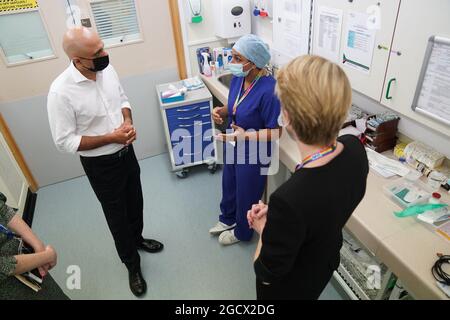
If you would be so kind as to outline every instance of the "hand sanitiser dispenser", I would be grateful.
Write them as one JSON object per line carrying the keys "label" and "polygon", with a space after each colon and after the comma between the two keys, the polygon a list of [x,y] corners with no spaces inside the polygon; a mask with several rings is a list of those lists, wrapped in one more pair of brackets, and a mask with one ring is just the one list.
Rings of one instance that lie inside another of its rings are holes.
{"label": "hand sanitiser dispenser", "polygon": [[251,13],[249,0],[214,0],[213,3],[215,26],[215,32],[218,37],[229,39],[236,38],[251,33]]}

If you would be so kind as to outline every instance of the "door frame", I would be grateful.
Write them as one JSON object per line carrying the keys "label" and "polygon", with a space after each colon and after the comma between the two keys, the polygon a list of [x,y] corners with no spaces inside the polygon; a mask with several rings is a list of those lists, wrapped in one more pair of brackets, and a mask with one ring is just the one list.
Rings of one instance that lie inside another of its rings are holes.
{"label": "door frame", "polygon": [[36,193],[39,187],[37,182],[29,168],[8,126],[1,113],[0,114],[0,132],[4,138],[16,162],[23,174],[29,186],[30,190],[34,193]]}
{"label": "door frame", "polygon": [[168,0],[171,18],[173,34],[177,57],[178,74],[180,79],[186,79],[187,77],[186,59],[185,56],[183,38],[181,22],[179,11],[178,0]]}

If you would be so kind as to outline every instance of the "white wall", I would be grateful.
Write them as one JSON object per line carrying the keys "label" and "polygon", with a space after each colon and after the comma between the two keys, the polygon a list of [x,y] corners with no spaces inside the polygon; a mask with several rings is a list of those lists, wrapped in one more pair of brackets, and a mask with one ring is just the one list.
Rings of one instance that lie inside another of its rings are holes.
{"label": "white wall", "polygon": [[[270,16],[265,18],[255,17],[252,13],[252,33],[261,37],[271,48],[273,41],[273,30],[272,32],[273,26],[272,22],[273,4],[273,0],[267,0],[266,2],[268,6],[266,10],[268,10]],[[252,9],[255,7],[255,0],[251,0]]]}
{"label": "white wall", "polygon": [[[214,24],[214,16],[212,0],[202,0],[202,13],[203,19],[202,23],[196,24],[188,23],[189,13],[189,8],[186,0],[179,0],[180,15],[182,20],[182,27],[184,32],[184,38],[187,62],[187,67],[190,77],[199,73],[197,61],[196,50],[202,47],[210,47],[211,49],[217,47],[225,47],[229,46],[228,41],[220,38],[215,35]],[[252,16],[252,32],[260,37],[271,46],[272,42],[272,29],[271,18],[262,19]],[[269,10],[272,12],[272,0],[267,0]],[[250,0],[251,6],[253,9],[255,0]]]}
{"label": "white wall", "polygon": [[[40,0],[39,3],[43,17],[49,31],[49,36],[55,47],[57,58],[45,61],[8,68],[0,59],[0,110],[8,124],[15,139],[39,185],[43,186],[76,177],[84,174],[82,170],[77,156],[61,154],[56,149],[51,138],[46,109],[46,96],[51,82],[68,66],[69,62],[62,49],[62,37],[66,30],[66,1]],[[134,118],[138,134],[138,140],[135,144],[136,153],[140,159],[165,152],[163,132],[156,97],[155,84],[177,80],[177,63],[168,1],[136,0],[144,42],[107,49],[111,59],[111,63],[116,69],[132,105]],[[87,8],[90,0],[77,0],[81,7]],[[84,16],[89,16],[89,12],[84,12]]]}
{"label": "white wall", "polygon": [[[195,53],[196,48],[203,46],[209,46],[212,48],[227,43],[224,41],[218,41],[214,34],[214,27],[211,21],[213,17],[211,0],[203,0],[204,9],[203,13],[204,23],[196,25],[185,23],[185,27],[187,31],[187,39],[184,40],[188,43],[190,64],[194,74],[198,73],[197,63]],[[450,140],[446,136],[415,121],[404,116],[401,116],[401,120],[399,124],[399,132],[403,135],[414,140],[419,140],[429,145],[450,157]],[[271,46],[273,42],[272,22],[272,18],[261,19],[252,15],[252,33],[256,34],[266,41]],[[377,102],[363,95],[358,92],[354,91],[354,103],[363,109],[369,112],[382,112],[390,110]],[[274,0],[267,0],[269,13],[272,13]],[[251,0],[252,9],[256,0]],[[184,1],[180,0],[180,4]]]}
{"label": "white wall", "polygon": [[203,20],[200,24],[187,23],[190,16],[190,11],[187,0],[178,0],[179,5],[180,15],[183,32],[187,67],[189,76],[197,75],[199,71],[196,54],[196,49],[203,47],[210,47],[211,49],[217,47],[227,47],[227,41],[215,36],[214,23],[213,0],[202,0],[202,14]]}

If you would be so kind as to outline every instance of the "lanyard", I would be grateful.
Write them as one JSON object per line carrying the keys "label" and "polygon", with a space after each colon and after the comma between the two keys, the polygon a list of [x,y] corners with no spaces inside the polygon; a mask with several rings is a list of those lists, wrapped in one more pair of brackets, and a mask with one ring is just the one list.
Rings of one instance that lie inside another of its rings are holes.
{"label": "lanyard", "polygon": [[1,224],[0,225],[0,233],[2,233],[6,235],[8,240],[9,240],[13,239],[16,235],[11,231],[7,228]]}
{"label": "lanyard", "polygon": [[250,86],[247,88],[241,98],[240,94],[241,96],[241,91],[245,81],[245,78],[243,78],[241,86],[241,90],[239,92],[237,97],[236,98],[233,108],[233,116],[237,115],[236,114],[237,108],[241,103],[248,95],[250,92],[254,87],[258,81],[262,76],[263,72],[263,70],[261,70],[252,82]]}
{"label": "lanyard", "polygon": [[327,147],[319,151],[318,152],[308,156],[302,160],[302,162],[296,166],[296,171],[301,169],[302,168],[306,165],[334,152],[336,149],[336,144],[333,145],[328,147]]}

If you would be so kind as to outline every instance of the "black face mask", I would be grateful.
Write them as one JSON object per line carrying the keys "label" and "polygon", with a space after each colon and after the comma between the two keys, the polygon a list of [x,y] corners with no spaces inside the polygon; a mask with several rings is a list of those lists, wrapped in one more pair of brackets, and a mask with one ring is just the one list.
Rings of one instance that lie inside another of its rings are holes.
{"label": "black face mask", "polygon": [[104,55],[106,56],[98,57],[93,59],[89,59],[83,58],[87,60],[92,60],[94,65],[94,68],[88,68],[83,65],[85,68],[93,72],[98,72],[104,70],[109,64],[109,55]]}

